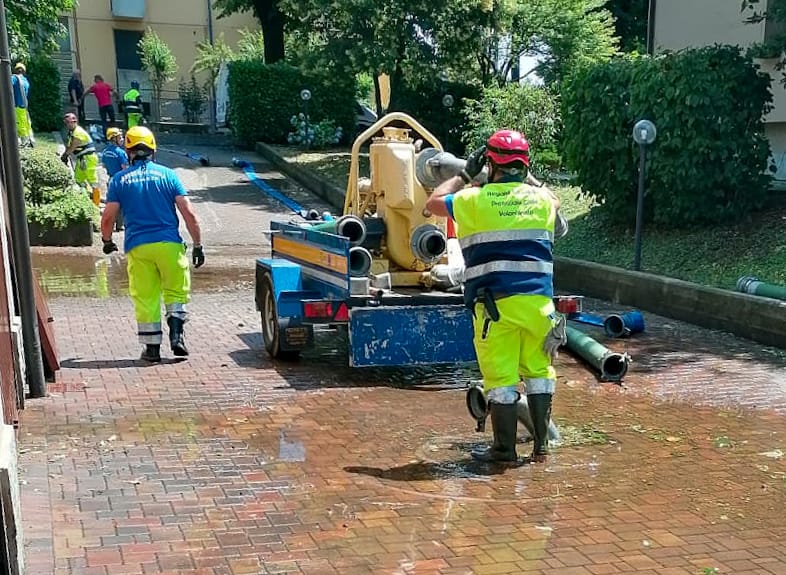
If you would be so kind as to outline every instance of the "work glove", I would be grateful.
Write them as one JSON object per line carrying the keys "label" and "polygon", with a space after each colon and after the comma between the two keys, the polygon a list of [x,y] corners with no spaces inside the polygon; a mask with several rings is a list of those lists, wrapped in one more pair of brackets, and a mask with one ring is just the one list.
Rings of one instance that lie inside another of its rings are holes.
{"label": "work glove", "polygon": [[118,251],[118,247],[114,241],[110,239],[111,240],[103,240],[103,253],[108,255],[116,251]]}
{"label": "work glove", "polygon": [[544,345],[544,352],[554,361],[558,356],[559,348],[567,343],[567,331],[566,333],[567,317],[561,314],[556,314],[556,317],[553,323],[553,326],[547,335]]}
{"label": "work glove", "polygon": [[60,159],[63,163],[67,164],[68,162],[68,154],[67,152],[63,152],[65,153],[61,154]]}
{"label": "work glove", "polygon": [[462,177],[467,184],[480,173],[485,165],[486,159],[485,155],[486,151],[486,147],[484,144],[472,152],[467,158],[465,167],[462,173]]}
{"label": "work glove", "polygon": [[201,267],[205,262],[205,257],[204,253],[203,246],[199,245],[194,245],[192,251],[192,262],[195,268]]}

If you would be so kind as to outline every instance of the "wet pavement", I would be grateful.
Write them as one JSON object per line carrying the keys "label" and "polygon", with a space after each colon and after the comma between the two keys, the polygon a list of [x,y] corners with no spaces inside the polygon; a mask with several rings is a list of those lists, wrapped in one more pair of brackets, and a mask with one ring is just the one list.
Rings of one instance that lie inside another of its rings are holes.
{"label": "wet pavement", "polygon": [[[264,354],[252,287],[254,258],[268,250],[262,229],[279,208],[251,192],[235,170],[218,168],[183,168],[183,176],[205,184],[194,192],[209,237],[208,264],[194,274],[195,292],[187,339],[193,355],[186,362],[167,358],[160,366],[141,365],[121,256],[107,259],[93,250],[36,250],[34,263],[50,299],[63,369],[46,399],[28,400],[21,421],[19,440],[28,574],[167,574],[228,575],[277,573],[427,575],[517,573],[573,575],[631,573],[658,575],[786,574],[783,513],[786,498],[786,354],[733,337],[646,314],[647,331],[633,339],[605,342],[616,351],[629,351],[634,359],[623,386],[599,382],[584,364],[561,354],[554,417],[564,436],[547,465],[504,468],[472,464],[469,452],[491,435],[474,433],[462,390],[479,376],[473,366],[407,369],[348,369],[345,337],[328,330],[318,333],[317,346],[296,363],[273,362]],[[584,307],[602,312],[613,308],[590,300]]]}

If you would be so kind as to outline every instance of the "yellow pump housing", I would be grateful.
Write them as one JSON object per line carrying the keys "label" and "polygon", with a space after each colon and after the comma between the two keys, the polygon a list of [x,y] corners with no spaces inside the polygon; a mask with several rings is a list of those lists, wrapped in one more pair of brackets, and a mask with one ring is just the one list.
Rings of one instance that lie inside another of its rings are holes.
{"label": "yellow pump housing", "polygon": [[[385,222],[385,230],[382,257],[376,257],[371,272],[391,272],[394,285],[416,285],[423,271],[428,270],[441,260],[446,249],[445,218],[433,216],[424,209],[431,190],[423,186],[416,176],[417,149],[408,129],[387,125],[398,120],[410,126],[436,149],[443,151],[439,141],[416,121],[404,113],[392,113],[383,117],[358,137],[353,145],[348,186],[345,199],[344,214],[362,217],[379,217]],[[369,151],[370,179],[359,177],[359,151],[364,142],[382,128],[383,136],[373,138]]]}

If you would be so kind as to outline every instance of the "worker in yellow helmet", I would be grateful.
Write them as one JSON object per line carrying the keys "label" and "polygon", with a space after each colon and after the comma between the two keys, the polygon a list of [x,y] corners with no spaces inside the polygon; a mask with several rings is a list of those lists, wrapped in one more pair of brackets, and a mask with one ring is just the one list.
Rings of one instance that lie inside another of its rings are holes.
{"label": "worker in yellow helmet", "polygon": [[190,298],[190,271],[186,245],[180,235],[178,213],[182,216],[193,243],[192,262],[197,269],[205,262],[199,221],[187,196],[187,192],[174,171],[155,162],[154,157],[157,146],[153,133],[144,126],[136,126],[126,131],[125,146],[131,165],[115,175],[110,182],[101,227],[104,254],[110,254],[119,249],[111,237],[118,213],[122,210],[125,222],[125,235],[124,250],[126,254],[130,295],[134,304],[140,342],[145,346],[141,359],[148,362],[161,362],[160,348],[163,334],[161,320],[161,300],[163,295],[169,332],[170,346],[175,356],[182,357],[189,355],[184,336],[184,326],[186,319],[186,305]]}

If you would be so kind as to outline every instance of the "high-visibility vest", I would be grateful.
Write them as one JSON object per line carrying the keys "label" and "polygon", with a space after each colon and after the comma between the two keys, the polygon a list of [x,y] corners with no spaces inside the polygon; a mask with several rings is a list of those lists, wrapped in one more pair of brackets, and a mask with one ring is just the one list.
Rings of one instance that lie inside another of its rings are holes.
{"label": "high-visibility vest", "polygon": [[79,157],[93,153],[96,151],[94,143],[88,132],[80,126],[76,126],[73,131],[69,132],[66,145],[68,148],[74,140],[81,143],[73,152],[74,156],[78,158]]}
{"label": "high-visibility vest", "polygon": [[140,92],[136,89],[132,88],[125,93],[123,97],[124,105],[124,109],[126,113],[141,113],[142,109],[138,101],[141,96]]}
{"label": "high-visibility vest", "polygon": [[556,209],[549,194],[542,189],[519,182],[490,183],[480,188],[466,188],[453,196],[453,214],[458,226],[457,234],[465,262],[465,298],[468,303],[474,302],[482,291],[489,290],[495,298],[519,294],[553,296],[553,247]]}

